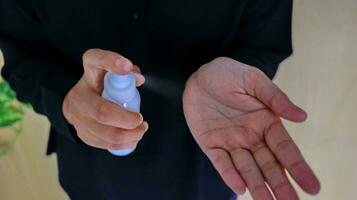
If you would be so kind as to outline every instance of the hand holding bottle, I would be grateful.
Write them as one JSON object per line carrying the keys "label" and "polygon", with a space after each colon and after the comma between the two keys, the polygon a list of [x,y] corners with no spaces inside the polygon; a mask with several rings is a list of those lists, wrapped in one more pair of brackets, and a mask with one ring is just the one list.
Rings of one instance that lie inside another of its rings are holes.
{"label": "hand holding bottle", "polygon": [[145,81],[144,77],[140,74],[140,70],[137,66],[133,65],[131,61],[124,57],[114,52],[97,49],[90,49],[85,52],[83,56],[83,61],[84,73],[82,77],[74,87],[69,91],[64,100],[62,108],[64,115],[68,122],[74,126],[77,132],[78,137],[85,143],[96,148],[117,150],[135,148],[137,144],[148,129],[148,123],[144,121],[140,113],[130,111],[101,97],[104,85],[104,77],[107,72],[118,74],[127,74],[131,72],[135,72],[136,82],[136,86],[141,86]]}

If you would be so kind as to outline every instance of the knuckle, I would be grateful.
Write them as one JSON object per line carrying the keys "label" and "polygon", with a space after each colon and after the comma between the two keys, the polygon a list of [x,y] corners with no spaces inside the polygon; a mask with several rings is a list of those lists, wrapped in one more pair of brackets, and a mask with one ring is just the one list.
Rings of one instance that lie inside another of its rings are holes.
{"label": "knuckle", "polygon": [[251,164],[245,164],[247,165],[242,165],[237,167],[238,171],[244,176],[244,175],[251,174],[255,172],[255,166],[254,166]]}
{"label": "knuckle", "polygon": [[259,69],[255,67],[252,68],[248,71],[246,75],[249,77],[247,78],[250,78],[254,80],[258,79],[259,78],[265,74]]}
{"label": "knuckle", "polygon": [[144,136],[145,132],[143,132],[139,133],[136,137],[136,139],[140,141]]}
{"label": "knuckle", "polygon": [[74,88],[73,88],[70,90],[69,91],[67,94],[65,99],[69,100],[66,102],[76,101],[77,99],[77,95],[78,97],[77,92],[75,87],[76,87],[75,85]]}
{"label": "knuckle", "polygon": [[221,173],[222,177],[225,177],[230,178],[231,176],[229,175],[233,174],[231,173],[235,171],[235,169],[231,167],[227,167],[223,169],[222,169]]}
{"label": "knuckle", "polygon": [[251,81],[256,79],[257,75],[257,73],[255,69],[256,68],[250,68],[249,70],[245,71],[244,76],[244,80],[247,82],[251,82]]}
{"label": "knuckle", "polygon": [[260,143],[260,140],[256,133],[250,128],[244,128],[243,135],[243,140],[245,144],[248,149],[252,149]]}
{"label": "knuckle", "polygon": [[112,61],[116,59],[116,56],[112,53],[108,51],[106,51],[106,52],[100,55],[99,60],[103,61],[104,62],[108,61]]}
{"label": "knuckle", "polygon": [[129,137],[129,135],[133,138],[135,138],[139,140],[141,140],[145,133],[145,129],[144,129],[140,127],[135,129],[134,128],[133,132],[129,132],[125,134]]}
{"label": "knuckle", "polygon": [[217,155],[213,156],[212,161],[212,163],[217,164],[223,162],[225,158],[225,156],[223,156],[220,154],[215,154]]}
{"label": "knuckle", "polygon": [[107,148],[111,149],[120,150],[131,148],[135,146],[137,144],[135,143],[131,143],[129,144],[111,144],[107,145],[110,146]]}
{"label": "knuckle", "polygon": [[75,127],[76,131],[77,131],[76,125],[79,125],[80,123],[80,119],[78,119],[79,117],[77,116],[77,112],[73,112],[72,109],[69,108],[68,110],[63,112],[63,114],[66,120]]}
{"label": "knuckle", "polygon": [[[242,149],[238,148],[240,149],[236,149],[232,151],[231,150],[231,155],[235,157],[239,158],[240,161],[243,161],[237,166],[237,170],[243,175],[249,174],[254,172],[256,168],[256,167],[254,164],[254,162],[251,162],[250,153],[243,149]],[[244,160],[244,164],[243,162]]]}
{"label": "knuckle", "polygon": [[265,137],[266,137],[271,134],[275,132],[276,127],[280,125],[280,123],[282,123],[281,119],[278,116],[277,119],[272,119],[271,124],[266,127],[264,131]]}
{"label": "knuckle", "polygon": [[284,181],[280,183],[279,183],[276,185],[272,187],[273,192],[274,191],[278,191],[285,187],[289,186],[290,188],[290,183],[288,181]]}
{"label": "knuckle", "polygon": [[122,60],[124,65],[129,65],[133,66],[133,63],[127,58],[119,54],[115,54],[117,53],[113,54],[113,55],[115,58],[116,59],[121,59]]}
{"label": "knuckle", "polygon": [[131,117],[131,121],[130,119],[128,125],[130,128],[131,129],[132,129],[136,128],[142,124],[143,124],[143,117],[140,115],[135,113],[135,115],[134,113]]}
{"label": "knuckle", "polygon": [[275,91],[271,98],[270,99],[270,104],[274,104],[272,103],[278,100],[283,98],[287,98],[287,97],[282,91],[276,90]]}
{"label": "knuckle", "polygon": [[287,139],[285,140],[283,140],[277,143],[276,147],[276,151],[279,153],[283,153],[287,152],[287,150],[292,148],[293,146],[293,142],[291,140]]}
{"label": "knuckle", "polygon": [[127,133],[130,134],[131,134],[133,138],[135,138],[139,140],[141,140],[145,133],[144,131],[139,129],[140,130],[136,130],[136,131],[132,133]]}
{"label": "knuckle", "polygon": [[263,142],[258,142],[256,145],[252,146],[251,150],[253,154],[256,154],[262,150],[264,150],[266,148],[266,144]]}
{"label": "knuckle", "polygon": [[237,148],[230,151],[231,154],[236,156],[239,157],[243,157],[245,159],[247,156],[247,152],[241,148]]}
{"label": "knuckle", "polygon": [[231,151],[229,150],[233,150],[241,147],[240,146],[240,145],[238,141],[233,138],[234,139],[230,138],[226,138],[224,142],[227,149],[227,150]]}
{"label": "knuckle", "polygon": [[125,143],[127,138],[126,136],[119,132],[117,132],[112,135],[112,140],[117,144]]}
{"label": "knuckle", "polygon": [[243,75],[243,79],[244,85],[250,86],[254,88],[255,88],[258,80],[262,80],[261,79],[264,74],[262,71],[255,67],[251,67],[248,71],[247,69]]}
{"label": "knuckle", "polygon": [[118,150],[123,149],[122,145],[120,144],[111,143],[107,143],[106,145],[108,149],[113,149]]}
{"label": "knuckle", "polygon": [[110,149],[119,150],[124,149],[122,145],[118,144],[113,144],[109,143],[108,145],[107,143],[107,148]]}
{"label": "knuckle", "polygon": [[129,121],[131,122],[129,126],[133,129],[138,127],[142,122],[140,122],[140,121],[136,119],[134,120]]}
{"label": "knuckle", "polygon": [[250,153],[246,150],[241,148],[238,148],[231,150],[230,153],[232,157],[236,157],[237,159],[242,160],[246,162],[250,162],[251,158],[251,157]]}
{"label": "knuckle", "polygon": [[138,135],[142,135],[148,130],[147,127],[147,125],[146,127],[143,123],[138,130],[137,133]]}
{"label": "knuckle", "polygon": [[100,59],[100,60],[103,64],[104,65],[109,68],[114,68],[116,64],[114,63],[120,58],[122,58],[128,62],[129,62],[129,60],[118,54],[114,52],[110,51],[105,51]]}
{"label": "knuckle", "polygon": [[98,107],[96,115],[96,120],[100,122],[106,122],[108,119],[109,114],[110,116],[111,108],[107,105],[109,104],[103,103],[101,103]]}
{"label": "knuckle", "polygon": [[270,172],[270,171],[275,169],[276,170],[280,170],[280,165],[275,161],[271,161],[267,162],[263,164],[262,164],[261,168],[264,173],[266,173]]}
{"label": "knuckle", "polygon": [[83,63],[86,63],[88,61],[88,57],[92,55],[96,50],[97,52],[97,49],[89,49],[87,50],[83,53],[82,58]]}
{"label": "knuckle", "polygon": [[76,132],[78,137],[83,141],[85,140],[83,132],[79,131],[75,125]]}
{"label": "knuckle", "polygon": [[77,131],[77,136],[86,144],[90,146],[92,146],[90,141],[91,140],[87,139],[87,132],[79,131]]}
{"label": "knuckle", "polygon": [[116,136],[117,134],[110,128],[105,128],[105,129],[101,131],[101,135],[104,136],[102,137],[108,141],[113,141],[113,140],[115,141],[117,136]]}
{"label": "knuckle", "polygon": [[124,127],[123,128],[130,130],[135,130],[133,129],[137,128],[138,125],[135,121],[131,120],[126,120],[125,124],[124,122],[123,125]]}
{"label": "knuckle", "polygon": [[137,65],[133,65],[134,67],[134,71],[140,74],[141,74],[141,70]]}
{"label": "knuckle", "polygon": [[289,171],[294,171],[300,167],[301,166],[305,165],[306,164],[304,160],[300,160],[293,162],[288,168],[291,170]]}
{"label": "knuckle", "polygon": [[111,128],[106,128],[103,130],[102,131],[103,135],[109,136],[107,137],[110,138],[114,135],[115,135],[115,130],[112,129],[114,128],[109,127]]}
{"label": "knuckle", "polygon": [[266,185],[263,183],[259,183],[254,186],[253,187],[251,193],[254,193],[262,190],[266,190]]}

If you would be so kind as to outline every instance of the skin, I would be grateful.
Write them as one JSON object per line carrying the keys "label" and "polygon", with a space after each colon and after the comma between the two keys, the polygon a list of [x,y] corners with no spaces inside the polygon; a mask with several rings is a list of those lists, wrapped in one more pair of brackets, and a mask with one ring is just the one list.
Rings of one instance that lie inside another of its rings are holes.
{"label": "skin", "polygon": [[102,98],[101,94],[103,90],[103,81],[106,70],[118,74],[126,74],[132,71],[136,73],[137,86],[143,85],[145,78],[140,73],[140,69],[129,60],[117,53],[98,49],[90,49],[85,52],[83,56],[83,61],[84,73],[82,77],[74,87],[67,94],[62,105],[63,113],[68,122],[75,127],[78,137],[85,143],[96,148],[107,149],[126,149],[135,147],[148,129],[148,123],[143,121],[143,117],[140,113],[130,112]]}
{"label": "skin", "polygon": [[[229,58],[221,57],[203,66],[188,79],[183,97],[183,104],[186,120],[195,139],[203,151],[211,161],[227,185],[238,194],[243,194],[247,187],[254,200],[269,200],[275,198],[279,200],[294,200],[299,198],[287,177],[285,169],[303,190],[310,194],[317,194],[320,189],[320,183],[304,159],[298,148],[282,124],[281,118],[296,122],[304,122],[308,115],[300,108],[294,105],[282,91],[262,72],[258,69],[241,63]],[[272,190],[273,194],[269,192],[268,187]]]}
{"label": "skin", "polygon": [[[320,189],[320,184],[313,172],[304,160],[299,150],[285,129],[280,118],[284,118],[294,122],[303,122],[307,116],[303,110],[294,105],[280,89],[262,72],[255,68],[228,58],[220,57],[203,66],[188,79],[183,97],[183,106],[185,117],[192,134],[203,151],[211,161],[227,185],[238,194],[243,194],[247,187],[254,200],[272,199],[273,195],[279,200],[291,200],[298,199],[296,192],[287,178],[284,169],[286,169],[302,189],[310,194],[317,194]],[[62,106],[64,115],[68,122],[74,126],[80,139],[87,144],[94,147],[104,149],[125,149],[135,147],[148,129],[148,123],[144,121],[141,114],[128,111],[102,98],[104,72],[109,71],[119,74],[126,74],[132,71],[136,72],[137,86],[142,85],[145,80],[137,66],[133,65],[131,61],[117,53],[98,49],[90,49],[83,54],[84,75],[68,93],[65,98]],[[268,187],[272,188],[273,194],[269,192]]]}

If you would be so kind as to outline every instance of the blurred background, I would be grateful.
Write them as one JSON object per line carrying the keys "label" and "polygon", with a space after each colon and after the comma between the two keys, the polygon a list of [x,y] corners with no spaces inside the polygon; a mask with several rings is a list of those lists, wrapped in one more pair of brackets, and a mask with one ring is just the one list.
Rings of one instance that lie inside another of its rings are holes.
{"label": "blurred background", "polygon": [[[288,129],[322,182],[322,191],[317,197],[310,197],[299,191],[301,199],[332,200],[338,199],[351,200],[357,199],[357,134],[356,130],[357,118],[357,0],[296,0],[294,4],[293,32],[294,48],[294,55],[282,64],[274,81],[299,105],[308,111],[309,119],[303,124],[286,123]],[[17,122],[10,127],[0,128],[0,154],[7,153],[0,158],[0,200],[21,200],[25,199],[42,200],[67,200],[68,198],[59,185],[57,175],[57,169],[55,155],[46,157],[45,152],[48,136],[49,124],[45,118],[34,113],[30,109],[15,102],[9,107],[14,113],[5,116],[4,112],[0,112],[0,126],[10,124],[12,120]],[[3,150],[10,146],[15,137],[17,139],[10,151],[6,153]],[[249,200],[250,196],[246,195],[239,199]],[[0,54],[0,67],[4,64]],[[0,86],[0,93],[6,90]],[[0,95],[0,101],[5,98]]]}

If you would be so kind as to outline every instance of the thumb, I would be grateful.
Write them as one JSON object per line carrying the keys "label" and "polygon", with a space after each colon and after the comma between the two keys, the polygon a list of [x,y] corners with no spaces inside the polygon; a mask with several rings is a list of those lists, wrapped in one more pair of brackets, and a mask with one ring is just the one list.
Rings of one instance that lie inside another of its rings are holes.
{"label": "thumb", "polygon": [[307,113],[302,109],[292,103],[285,93],[281,91],[279,87],[272,82],[262,71],[256,68],[254,68],[246,72],[246,81],[251,84],[244,84],[249,88],[245,88],[249,95],[257,97],[261,102],[267,106],[276,114],[285,119],[295,122],[301,122],[305,121],[307,117]]}
{"label": "thumb", "polygon": [[140,69],[135,65],[128,59],[121,55],[115,52],[99,49],[88,49],[83,55],[83,60],[84,74],[86,82],[99,93],[103,87],[103,82],[104,76],[107,71],[118,74],[127,74],[132,71],[136,74],[136,80],[138,87],[144,83],[145,79],[140,73]]}
{"label": "thumb", "polygon": [[88,49],[83,55],[83,65],[85,70],[87,69],[92,70],[90,69],[95,69],[112,72],[113,73],[122,74],[126,74],[132,71],[133,69],[133,65],[131,61],[123,56],[115,52],[99,49]]}

